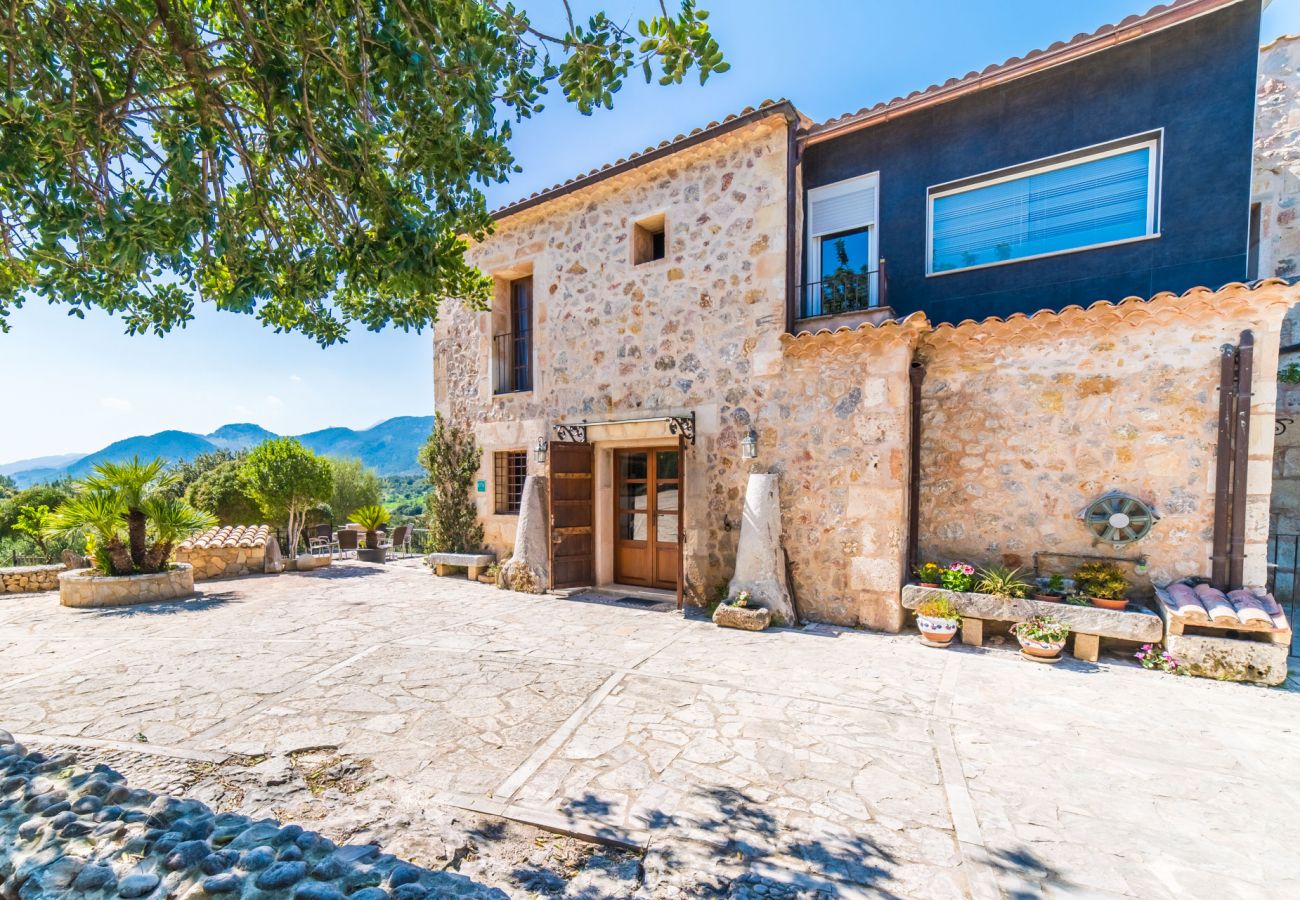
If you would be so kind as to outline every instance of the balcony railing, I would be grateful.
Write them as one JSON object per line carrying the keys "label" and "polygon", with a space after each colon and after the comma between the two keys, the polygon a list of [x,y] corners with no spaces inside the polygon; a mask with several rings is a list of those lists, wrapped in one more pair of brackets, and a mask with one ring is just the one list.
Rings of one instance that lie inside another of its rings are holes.
{"label": "balcony railing", "polygon": [[503,394],[531,390],[531,334],[527,331],[496,334],[493,339],[494,393]]}
{"label": "balcony railing", "polygon": [[837,315],[873,309],[887,305],[887,280],[884,259],[877,270],[831,275],[820,281],[807,283],[799,287],[799,319]]}

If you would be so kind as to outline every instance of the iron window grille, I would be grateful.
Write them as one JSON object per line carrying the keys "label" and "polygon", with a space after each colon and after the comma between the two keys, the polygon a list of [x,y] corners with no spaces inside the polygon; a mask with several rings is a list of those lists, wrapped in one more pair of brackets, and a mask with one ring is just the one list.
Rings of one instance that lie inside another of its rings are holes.
{"label": "iron window grille", "polygon": [[494,480],[495,512],[500,515],[516,515],[520,512],[524,483],[527,473],[527,451],[506,451],[494,453]]}

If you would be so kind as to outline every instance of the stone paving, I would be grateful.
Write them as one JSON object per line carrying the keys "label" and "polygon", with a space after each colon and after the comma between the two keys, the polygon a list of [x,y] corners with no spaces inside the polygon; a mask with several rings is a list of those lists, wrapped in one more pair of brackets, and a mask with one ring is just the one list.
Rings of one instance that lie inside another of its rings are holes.
{"label": "stone paving", "polygon": [[[0,599],[0,724],[33,749],[76,750],[83,759],[106,758],[135,784],[197,797],[215,809],[303,823],[340,842],[366,842],[514,896],[807,896],[992,897],[1001,896],[1286,897],[1300,894],[1300,691],[1223,684],[1146,672],[1122,659],[1031,666],[1006,648],[932,650],[906,635],[893,637],[821,627],[756,634],[718,629],[701,619],[574,598],[521,596],[457,578],[436,578],[414,562],[383,567],[349,563],[312,573],[209,582],[195,601],[106,611],[64,610],[49,593]],[[553,836],[532,826],[633,845],[641,862]],[[466,837],[496,829],[499,840]]]}

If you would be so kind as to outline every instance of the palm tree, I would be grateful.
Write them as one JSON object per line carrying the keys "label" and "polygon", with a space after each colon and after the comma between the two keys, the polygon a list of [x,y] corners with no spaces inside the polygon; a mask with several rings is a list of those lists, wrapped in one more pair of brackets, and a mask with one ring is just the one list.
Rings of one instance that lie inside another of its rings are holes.
{"label": "palm tree", "polygon": [[111,575],[160,572],[166,567],[176,543],[193,533],[217,524],[216,518],[167,493],[175,477],[166,471],[166,463],[160,458],[145,464],[136,457],[125,463],[99,463],[94,466],[94,473],[78,483],[76,494],[53,514],[50,529],[55,535],[84,530],[91,535],[97,567]]}

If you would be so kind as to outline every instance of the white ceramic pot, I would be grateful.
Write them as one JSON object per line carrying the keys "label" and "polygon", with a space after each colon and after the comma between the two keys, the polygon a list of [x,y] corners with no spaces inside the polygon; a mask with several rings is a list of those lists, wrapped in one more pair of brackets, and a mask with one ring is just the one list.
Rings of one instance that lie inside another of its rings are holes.
{"label": "white ceramic pot", "polygon": [[951,619],[935,618],[924,616],[917,616],[918,627],[924,637],[932,643],[942,644],[952,641],[958,629],[959,623]]}

